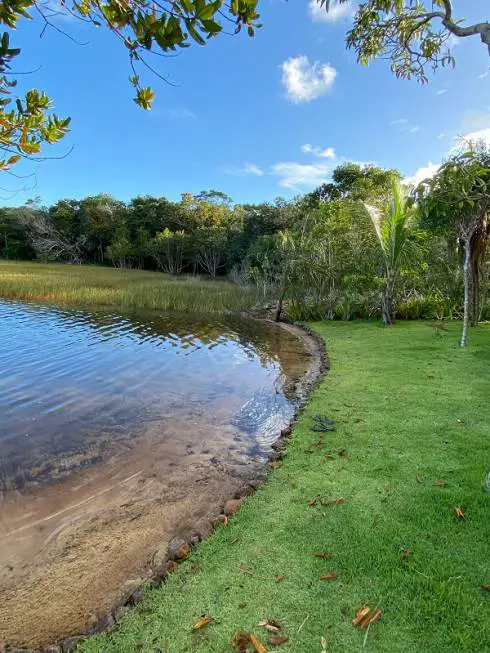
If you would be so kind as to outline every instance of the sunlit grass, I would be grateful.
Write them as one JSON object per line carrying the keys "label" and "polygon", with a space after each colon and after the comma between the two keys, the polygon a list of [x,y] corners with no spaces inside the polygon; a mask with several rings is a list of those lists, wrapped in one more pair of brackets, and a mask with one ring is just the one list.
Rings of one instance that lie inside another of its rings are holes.
{"label": "sunlit grass", "polygon": [[[490,582],[489,555],[490,529],[490,493],[484,489],[490,461],[490,401],[490,325],[482,325],[472,331],[468,350],[458,348],[459,324],[450,324],[446,332],[425,323],[400,323],[390,329],[371,323],[336,323],[314,325],[327,342],[332,368],[311,399],[292,435],[283,464],[245,504],[227,527],[220,527],[159,589],[149,590],[143,603],[123,619],[115,632],[89,639],[81,649],[87,653],[152,653],[156,651],[216,653],[229,651],[234,630],[254,632],[265,641],[268,632],[257,624],[263,619],[278,619],[290,641],[275,649],[284,653],[320,653],[322,636],[327,640],[329,653],[488,653],[490,638],[490,594],[479,587]],[[365,602],[380,607],[384,615],[366,631],[356,630],[350,621]],[[315,413],[336,418],[337,429],[321,438],[310,430]],[[344,498],[339,505],[308,505],[317,494],[324,499]],[[215,620],[200,631],[193,632],[192,625],[204,614]],[[321,574],[332,571],[338,575],[334,582],[320,581]],[[464,508],[465,519],[457,519],[454,505]],[[313,551],[328,551],[328,559],[314,558]]]}
{"label": "sunlit grass", "polygon": [[257,295],[254,290],[222,280],[215,281],[189,277],[175,279],[158,272],[119,269],[91,266],[49,265],[44,263],[0,262],[0,297],[75,305],[100,305],[150,309],[218,313],[244,310],[256,304]]}

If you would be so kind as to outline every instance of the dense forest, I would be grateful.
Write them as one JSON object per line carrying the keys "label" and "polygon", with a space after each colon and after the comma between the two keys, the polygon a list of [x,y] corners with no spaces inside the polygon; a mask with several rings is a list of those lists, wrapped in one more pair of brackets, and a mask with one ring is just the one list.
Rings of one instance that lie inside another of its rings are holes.
{"label": "dense forest", "polygon": [[[469,158],[453,156],[436,177],[417,189],[404,188],[397,170],[384,170],[374,165],[342,164],[333,171],[332,180],[306,195],[259,204],[236,204],[226,194],[212,190],[193,195],[185,192],[178,203],[162,197],[141,196],[125,203],[103,194],[79,200],[64,199],[47,208],[33,201],[17,208],[0,208],[0,256],[7,259],[33,259],[78,264],[86,263],[160,270],[171,275],[190,274],[226,276],[238,284],[256,284],[266,301],[278,300],[278,317],[283,309],[291,319],[324,319],[381,316],[387,323],[397,318],[462,318],[466,288],[468,297],[468,319],[474,323],[490,314],[487,287],[489,263],[486,253],[488,198],[486,182],[490,175],[488,151],[480,149]],[[465,192],[470,206],[484,206],[485,225],[469,219],[470,210],[459,201],[448,200],[450,190],[459,199]],[[465,260],[465,243],[472,248]],[[480,195],[470,195],[476,187]]]}

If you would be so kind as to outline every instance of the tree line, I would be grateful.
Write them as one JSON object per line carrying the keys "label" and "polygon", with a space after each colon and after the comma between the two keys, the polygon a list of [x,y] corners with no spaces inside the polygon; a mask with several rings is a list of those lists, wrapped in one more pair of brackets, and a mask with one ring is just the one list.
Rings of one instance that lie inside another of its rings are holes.
{"label": "tree line", "polygon": [[346,319],[380,316],[385,323],[392,323],[395,318],[465,318],[468,324],[477,324],[482,317],[490,317],[488,297],[489,262],[486,247],[490,231],[488,216],[490,208],[490,152],[482,145],[468,145],[443,164],[435,177],[412,190],[403,185],[399,171],[347,162],[334,169],[331,180],[310,193],[291,199],[258,204],[235,204],[225,193],[207,190],[195,195],[185,192],[177,203],[162,197],[139,196],[125,203],[103,194],[79,200],[61,200],[48,208],[31,201],[24,206],[0,209],[0,257],[14,259],[34,259],[78,264],[89,263],[160,270],[171,275],[204,273],[213,277],[226,276],[239,283],[257,285],[266,302],[275,299],[277,320],[285,310],[291,319]]}

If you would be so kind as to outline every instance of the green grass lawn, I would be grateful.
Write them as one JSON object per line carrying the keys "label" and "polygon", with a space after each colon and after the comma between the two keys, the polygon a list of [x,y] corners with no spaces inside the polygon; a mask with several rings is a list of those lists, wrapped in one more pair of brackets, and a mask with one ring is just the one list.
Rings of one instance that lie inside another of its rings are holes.
{"label": "green grass lawn", "polygon": [[[264,618],[278,620],[290,641],[269,651],[320,653],[322,636],[328,641],[327,653],[362,651],[381,653],[481,653],[490,651],[490,593],[479,586],[490,582],[490,493],[485,490],[485,478],[490,468],[490,325],[483,325],[471,331],[468,350],[458,348],[459,325],[452,323],[444,333],[425,323],[399,323],[390,329],[371,323],[326,323],[313,326],[326,340],[332,368],[311,399],[293,433],[284,462],[226,526],[220,526],[159,589],[148,591],[144,601],[123,619],[113,632],[93,637],[81,646],[86,653],[232,652],[231,640],[235,630],[257,633],[264,642],[268,633],[257,623]],[[365,602],[380,607],[384,615],[367,630],[357,630],[350,621]],[[336,418],[337,429],[322,438],[310,431],[312,416],[318,413]],[[191,627],[202,614],[212,616],[215,621],[196,633]],[[336,505],[308,505],[318,495],[326,501],[340,497],[345,501]],[[319,580],[324,572],[336,572],[336,581]],[[452,506],[462,506],[466,518],[458,519]],[[327,560],[312,556],[315,551],[329,552]]]}
{"label": "green grass lawn", "polygon": [[181,277],[174,279],[162,273],[149,271],[110,268],[101,266],[50,264],[2,261],[0,265],[0,297],[47,302],[70,305],[111,306],[134,308],[216,313],[222,313],[228,310],[239,311],[248,309],[257,302],[258,296],[254,290],[225,281],[194,277]]}

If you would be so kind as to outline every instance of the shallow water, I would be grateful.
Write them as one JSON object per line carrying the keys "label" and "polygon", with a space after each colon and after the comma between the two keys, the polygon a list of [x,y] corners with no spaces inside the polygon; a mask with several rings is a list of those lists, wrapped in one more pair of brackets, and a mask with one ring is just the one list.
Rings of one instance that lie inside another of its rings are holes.
{"label": "shallow water", "polygon": [[187,315],[70,310],[0,300],[0,479],[4,492],[61,476],[80,466],[98,462],[144,435],[145,427],[157,420],[164,425],[175,416],[195,422],[205,410],[207,420],[228,431],[230,442],[242,435],[252,453],[266,453],[280,430],[290,419],[294,405],[288,368],[295,353],[300,354],[301,347],[291,335],[273,326],[243,319],[205,319]]}
{"label": "shallow water", "polygon": [[15,646],[42,647],[84,631],[128,599],[129,593],[160,570],[157,562],[173,537],[205,536],[224,503],[261,474],[271,446],[295,411],[297,385],[314,360],[295,335],[274,325],[235,317],[221,319],[152,312],[124,313],[105,310],[75,310],[0,300],[0,641]]}

